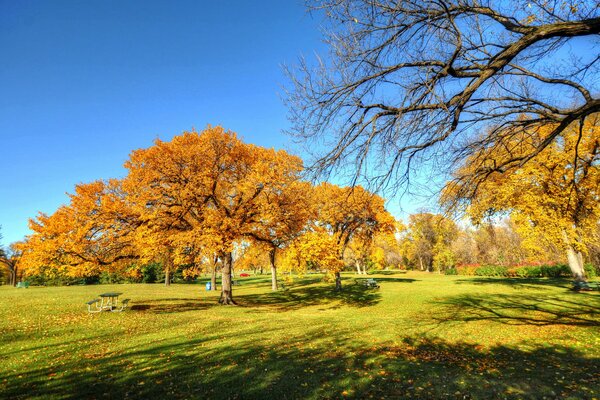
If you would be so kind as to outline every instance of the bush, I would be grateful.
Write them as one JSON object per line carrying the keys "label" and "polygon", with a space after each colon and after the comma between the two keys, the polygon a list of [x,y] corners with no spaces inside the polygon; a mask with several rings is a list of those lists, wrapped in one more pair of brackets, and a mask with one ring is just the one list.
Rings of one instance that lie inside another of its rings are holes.
{"label": "bush", "polygon": [[572,275],[570,269],[567,265],[561,264],[557,264],[555,265],[544,265],[540,267],[541,271],[541,276],[546,277],[555,278],[564,277],[568,277]]}
{"label": "bush", "polygon": [[600,273],[599,268],[596,267],[592,264],[586,264],[584,267],[585,273],[587,278],[593,278],[597,277]]}
{"label": "bush", "polygon": [[456,267],[452,267],[445,270],[445,275],[459,275],[458,271]]}
{"label": "bush", "polygon": [[502,277],[508,277],[508,268],[501,266],[494,266],[490,265],[488,266],[484,266],[480,267],[475,270],[475,275],[478,276]]}

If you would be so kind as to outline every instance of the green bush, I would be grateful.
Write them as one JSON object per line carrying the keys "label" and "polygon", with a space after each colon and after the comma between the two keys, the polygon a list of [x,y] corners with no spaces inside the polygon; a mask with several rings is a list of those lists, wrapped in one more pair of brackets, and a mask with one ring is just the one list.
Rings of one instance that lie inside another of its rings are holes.
{"label": "green bush", "polygon": [[567,277],[571,275],[570,270],[568,266],[563,264],[558,264],[554,265],[544,265],[540,267],[540,272],[541,276],[546,277],[552,278]]}
{"label": "green bush", "polygon": [[445,270],[445,275],[458,275],[458,271],[456,267],[452,267]]}
{"label": "green bush", "polygon": [[502,277],[507,277],[509,276],[507,267],[499,266],[487,265],[489,266],[481,266],[475,270],[475,275],[478,276]]}
{"label": "green bush", "polygon": [[586,264],[584,267],[585,273],[587,278],[594,278],[598,276],[600,271],[599,271],[597,267],[596,267],[592,264]]}

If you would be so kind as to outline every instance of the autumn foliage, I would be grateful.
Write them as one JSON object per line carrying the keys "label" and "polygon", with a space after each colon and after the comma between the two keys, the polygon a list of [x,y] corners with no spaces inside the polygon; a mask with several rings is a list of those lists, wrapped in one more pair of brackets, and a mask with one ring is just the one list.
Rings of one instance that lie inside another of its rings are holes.
{"label": "autumn foliage", "polygon": [[222,276],[221,304],[234,304],[232,293],[232,271],[235,251],[244,243],[261,248],[268,253],[273,275],[273,288],[277,289],[275,259],[277,252],[286,249],[286,260],[296,259],[296,264],[288,263],[286,267],[301,270],[313,265],[335,273],[343,268],[343,251],[351,239],[360,237],[364,239],[393,226],[394,220],[384,208],[382,199],[359,187],[352,189],[323,184],[316,188],[301,179],[303,167],[301,159],[288,153],[244,143],[235,134],[220,127],[210,127],[201,132],[185,132],[169,141],[156,140],[152,147],[133,151],[125,164],[127,175],[121,180],[100,181],[77,185],[68,205],[61,206],[53,215],[41,214],[30,222],[33,233],[22,246],[23,264],[30,273],[61,274],[73,276],[88,276],[103,271],[137,274],[140,266],[149,263],[158,263],[163,266],[167,286],[174,269],[183,269],[185,277],[193,277],[204,271],[220,268]]}

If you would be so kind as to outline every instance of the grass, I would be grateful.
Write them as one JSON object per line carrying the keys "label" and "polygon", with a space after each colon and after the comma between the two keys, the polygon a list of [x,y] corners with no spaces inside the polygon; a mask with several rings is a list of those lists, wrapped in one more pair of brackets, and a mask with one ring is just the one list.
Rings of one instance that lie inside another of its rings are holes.
{"label": "grass", "polygon": [[[240,307],[216,306],[218,293],[204,291],[204,283],[189,285],[114,285],[17,289],[0,286],[0,398],[24,399],[137,398],[196,398],[200,399],[435,398],[485,399],[508,398],[600,398],[600,293],[575,293],[568,290],[568,280],[525,280],[454,277],[412,272],[374,275],[382,287],[374,291],[353,284],[352,274],[344,276],[345,290],[339,294],[313,274],[297,280],[283,292],[271,293],[268,276],[243,278],[233,293]],[[85,302],[106,291],[123,291],[133,307],[122,313],[87,314]]]}

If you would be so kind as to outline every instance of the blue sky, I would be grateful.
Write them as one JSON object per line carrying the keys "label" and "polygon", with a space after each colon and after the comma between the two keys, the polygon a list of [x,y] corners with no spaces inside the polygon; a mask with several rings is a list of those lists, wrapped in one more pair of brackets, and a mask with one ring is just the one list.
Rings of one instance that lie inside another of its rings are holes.
{"label": "blue sky", "polygon": [[75,183],[124,176],[123,163],[133,149],[150,146],[155,138],[167,139],[186,130],[219,124],[238,133],[248,142],[270,147],[293,149],[293,142],[281,132],[288,126],[287,112],[280,98],[285,80],[281,65],[295,63],[299,56],[326,52],[320,34],[318,17],[309,15],[301,1],[144,1],[54,1],[0,0],[0,46],[3,60],[0,64],[0,169],[3,173],[0,188],[0,223],[5,245],[28,235],[27,220],[39,211],[51,213],[67,201],[66,192],[72,192]]}

